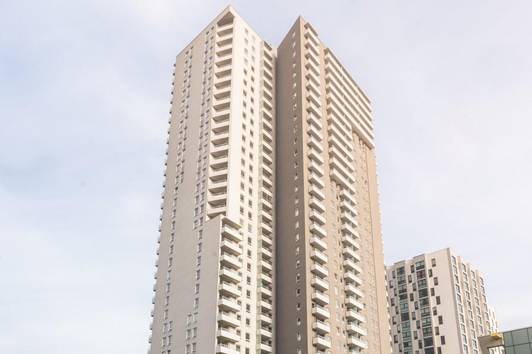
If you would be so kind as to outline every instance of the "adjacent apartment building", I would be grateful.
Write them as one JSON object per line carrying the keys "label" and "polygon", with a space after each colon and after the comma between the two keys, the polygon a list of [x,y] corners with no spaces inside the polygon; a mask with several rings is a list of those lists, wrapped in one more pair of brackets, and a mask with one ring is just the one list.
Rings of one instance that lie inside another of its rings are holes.
{"label": "adjacent apartment building", "polygon": [[480,348],[477,338],[497,331],[497,322],[493,311],[488,304],[486,296],[485,282],[480,272],[448,248],[433,253],[423,254],[408,260],[400,261],[387,268],[387,274],[393,347],[393,353],[418,354],[480,354]]}
{"label": "adjacent apartment building", "polygon": [[278,270],[276,280],[276,336],[278,353],[390,353],[390,343],[384,261],[381,234],[372,118],[370,101],[330,49],[320,40],[316,31],[308,22],[299,17],[282,42],[277,52],[277,137],[276,260]]}
{"label": "adjacent apartment building", "polygon": [[159,241],[156,268],[149,354],[211,354],[266,354],[353,353],[388,354],[391,350],[379,213],[372,120],[369,100],[329,49],[322,44],[312,26],[299,17],[277,51],[261,37],[229,6],[178,54],[175,63]]}

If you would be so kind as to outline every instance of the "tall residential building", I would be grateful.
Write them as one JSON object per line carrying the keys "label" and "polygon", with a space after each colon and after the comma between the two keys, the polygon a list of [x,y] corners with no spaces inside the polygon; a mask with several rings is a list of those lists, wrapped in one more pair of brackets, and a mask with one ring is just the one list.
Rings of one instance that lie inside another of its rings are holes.
{"label": "tall residential building", "polygon": [[275,227],[274,203],[275,105],[275,51],[252,30],[232,8],[227,8],[208,25],[176,58],[167,154],[156,277],[150,354],[213,353],[272,353],[274,349],[274,300],[273,296],[274,254],[273,234]]}
{"label": "tall residential building", "polygon": [[257,35],[232,8],[228,7],[209,24],[177,57],[175,66],[156,278],[150,354],[208,354],[212,353],[265,354],[353,353],[386,354],[391,352],[384,265],[380,232],[372,121],[369,101],[329,49],[323,45],[310,25],[300,18],[282,43],[279,53]]}
{"label": "tall residential building", "polygon": [[479,354],[480,348],[477,337],[497,331],[497,325],[494,312],[487,303],[484,279],[478,270],[458,256],[449,248],[432,253],[420,255],[408,260],[398,262],[387,268],[388,288],[390,303],[390,312],[393,342],[393,352],[409,354],[419,353],[430,354],[434,353],[453,354]]}
{"label": "tall residential building", "polygon": [[313,27],[300,17],[291,28],[278,49],[277,62],[277,135],[276,264],[276,345],[278,353],[302,354],[315,353],[358,353],[387,354],[391,352],[384,262],[381,234],[372,117],[370,101],[330,49],[322,43]]}

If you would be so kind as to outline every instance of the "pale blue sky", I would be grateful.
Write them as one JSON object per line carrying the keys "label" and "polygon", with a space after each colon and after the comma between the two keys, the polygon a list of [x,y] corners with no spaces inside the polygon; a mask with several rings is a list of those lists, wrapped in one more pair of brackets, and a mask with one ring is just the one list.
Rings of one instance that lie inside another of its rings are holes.
{"label": "pale blue sky", "polygon": [[[228,3],[221,1],[132,1],[0,0],[0,352],[14,354],[129,354],[146,353],[162,178],[173,60],[176,54]],[[235,8],[265,39],[276,45],[300,13],[314,25],[323,40],[330,46],[374,102],[385,249],[387,262],[450,246],[485,273],[489,298],[504,328],[532,325],[532,217],[531,212],[532,182],[532,1],[366,1],[356,0],[302,1],[234,1]]]}

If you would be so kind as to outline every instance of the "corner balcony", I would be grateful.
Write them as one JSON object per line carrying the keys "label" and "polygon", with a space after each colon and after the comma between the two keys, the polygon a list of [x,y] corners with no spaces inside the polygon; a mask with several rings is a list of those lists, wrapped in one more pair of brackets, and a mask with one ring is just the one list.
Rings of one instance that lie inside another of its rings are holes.
{"label": "corner balcony", "polygon": [[240,283],[242,279],[240,275],[237,271],[224,267],[220,270],[219,276],[220,275],[221,280],[228,282],[236,284]]}
{"label": "corner balcony", "polygon": [[354,308],[359,310],[361,311],[365,308],[364,304],[359,301],[352,296],[348,296],[347,298],[346,296],[345,303],[347,308],[352,309]]}
{"label": "corner balcony", "polygon": [[312,294],[312,300],[316,303],[323,306],[329,304],[329,299],[328,295],[322,292],[318,291],[314,291]]}
{"label": "corner balcony", "polygon": [[220,297],[218,300],[218,307],[223,311],[238,313],[242,310],[240,305],[238,303],[234,298],[226,297]]}
{"label": "corner balcony", "polygon": [[323,213],[324,211],[325,213],[325,207],[323,203],[316,198],[312,197],[310,198],[309,199],[309,203],[311,207]]}
{"label": "corner balcony", "polygon": [[366,321],[365,317],[361,314],[355,311],[351,310],[350,310],[346,312],[346,318],[349,320],[354,320],[358,321],[362,323],[365,323]]}
{"label": "corner balcony", "polygon": [[220,260],[221,264],[226,266],[237,270],[241,268],[242,264],[241,260],[239,258],[229,254],[225,253],[224,253],[220,256]]}
{"label": "corner balcony", "polygon": [[[321,176],[311,172],[309,175],[309,180],[313,189],[316,189],[319,193],[318,197],[320,200],[324,200],[325,198],[323,194],[323,192],[319,191],[319,189],[323,189],[325,185]],[[311,190],[311,194],[313,192],[312,188]]]}
{"label": "corner balcony", "polygon": [[238,244],[232,241],[225,239],[221,241],[221,249],[225,252],[226,252],[235,256],[240,256],[242,252],[242,250]]}
{"label": "corner balcony", "polygon": [[267,354],[272,353],[272,347],[271,345],[267,343],[262,342],[258,344],[261,351],[261,354]]}
{"label": "corner balcony", "polygon": [[348,233],[353,237],[357,238],[359,236],[358,231],[354,228],[358,227],[358,223],[355,219],[355,222],[351,224],[352,223],[343,223],[341,228],[343,233]]}
{"label": "corner balcony", "polygon": [[271,326],[272,324],[272,320],[271,316],[263,313],[260,315],[260,319],[262,324],[267,326]]}
{"label": "corner balcony", "polygon": [[330,313],[326,308],[319,306],[317,306],[312,308],[312,314],[317,318],[322,320],[329,319],[330,317]]}
{"label": "corner balcony", "polygon": [[311,259],[321,264],[323,264],[327,263],[328,259],[327,255],[324,253],[316,249],[312,249],[311,254]]}
{"label": "corner balcony", "polygon": [[314,223],[310,224],[310,229],[311,233],[320,237],[321,238],[323,238],[327,236],[327,233],[325,229],[318,224],[317,223]]}
{"label": "corner balcony", "polygon": [[352,323],[348,323],[347,327],[347,331],[349,334],[353,334],[361,336],[366,336],[367,334],[367,330],[363,328]]}
{"label": "corner balcony", "polygon": [[225,282],[221,282],[219,286],[219,290],[223,297],[224,296],[230,297],[232,296],[236,298],[240,297],[241,295],[241,290],[239,290],[237,286],[233,284]]}
{"label": "corner balcony", "polygon": [[323,251],[327,250],[327,246],[325,242],[317,237],[316,236],[312,236],[310,240],[310,244],[314,247],[321,251]]}
{"label": "corner balcony", "polygon": [[310,161],[308,164],[308,169],[312,174],[312,172],[316,174],[320,178],[324,176],[324,171],[322,167],[320,167],[318,163],[312,160],[310,160]]}
{"label": "corner balcony", "polygon": [[260,289],[261,295],[262,293],[262,298],[268,299],[272,299],[273,295],[272,290],[270,288],[263,286],[261,286]]}
{"label": "corner balcony", "polygon": [[308,156],[309,157],[311,161],[315,161],[319,165],[323,165],[324,161],[323,157],[317,151],[313,149],[309,149]]}
{"label": "corner balcony", "polygon": [[317,336],[312,339],[312,344],[317,348],[320,350],[321,350],[331,349],[331,338],[327,337]]}
{"label": "corner balcony", "polygon": [[241,322],[238,319],[235,313],[231,312],[220,312],[218,315],[218,321],[220,325],[225,326],[232,327],[236,327],[240,326]]}
{"label": "corner balcony", "polygon": [[217,336],[219,341],[236,343],[240,341],[240,336],[234,331],[229,330],[225,329],[218,329]]}
{"label": "corner balcony", "polygon": [[260,332],[261,337],[264,338],[271,340],[273,335],[271,329],[265,327],[261,327]]}
{"label": "corner balcony", "polygon": [[316,275],[317,275],[322,278],[326,278],[328,275],[328,270],[324,267],[316,263],[313,263],[311,267],[311,272]]}
{"label": "corner balcony", "polygon": [[229,225],[224,225],[222,228],[222,236],[231,240],[238,243],[238,242],[242,241],[242,237],[237,230],[233,228],[228,226]]}
{"label": "corner balcony", "polygon": [[357,243],[353,237],[346,234],[342,236],[342,243],[346,246],[354,248],[356,250],[360,250],[360,246],[358,242]]}
{"label": "corner balcony", "polygon": [[312,327],[314,331],[320,334],[325,335],[330,333],[330,325],[327,323],[326,322],[317,320],[313,323]]}
{"label": "corner balcony", "polygon": [[326,220],[322,213],[318,212],[315,210],[311,210],[310,215],[310,219],[312,220],[321,226],[322,224],[323,226],[326,222]]}
{"label": "corner balcony", "polygon": [[329,285],[328,282],[318,277],[312,277],[311,284],[312,287],[318,290],[322,291],[326,291],[329,289]]}
{"label": "corner balcony", "polygon": [[349,336],[348,339],[348,346],[350,347],[354,347],[360,350],[363,350],[368,348],[368,343],[364,340],[361,339],[354,336]]}
{"label": "corner balcony", "polygon": [[349,284],[345,286],[345,293],[348,295],[354,295],[359,298],[360,298],[364,297],[364,293],[353,284]]}
{"label": "corner balcony", "polygon": [[236,346],[230,346],[222,344],[218,344],[216,348],[216,354],[241,354],[240,350],[238,350],[237,351]]}
{"label": "corner balcony", "polygon": [[355,275],[362,273],[362,270],[360,266],[355,263],[352,259],[345,259],[343,263],[344,269],[348,271],[351,271],[355,273]]}
{"label": "corner balcony", "polygon": [[353,272],[349,271],[348,271],[344,273],[344,275],[345,283],[348,284],[353,283],[358,285],[359,287],[362,283],[361,279],[356,276]]}

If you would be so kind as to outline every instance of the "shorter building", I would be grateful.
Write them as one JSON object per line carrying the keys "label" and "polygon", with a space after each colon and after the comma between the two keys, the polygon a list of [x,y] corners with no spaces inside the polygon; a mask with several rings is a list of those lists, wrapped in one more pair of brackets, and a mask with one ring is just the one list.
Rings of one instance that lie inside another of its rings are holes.
{"label": "shorter building", "polygon": [[478,339],[482,354],[487,354],[498,353],[503,347],[505,354],[532,354],[532,327],[528,328],[525,328],[509,331],[502,333],[492,333],[492,334],[480,337]]}
{"label": "shorter building", "polygon": [[494,312],[487,304],[484,277],[473,267],[448,248],[433,253],[423,254],[408,260],[399,261],[387,268],[389,303],[393,348],[393,353],[418,354],[481,354],[477,337],[498,331]]}

